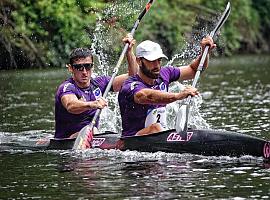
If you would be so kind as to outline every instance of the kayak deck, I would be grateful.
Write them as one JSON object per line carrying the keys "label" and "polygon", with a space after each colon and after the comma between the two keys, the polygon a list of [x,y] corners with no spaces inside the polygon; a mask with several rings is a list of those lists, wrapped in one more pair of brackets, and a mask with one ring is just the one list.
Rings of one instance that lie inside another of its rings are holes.
{"label": "kayak deck", "polygon": [[[154,152],[161,151],[171,153],[188,153],[209,156],[238,156],[248,155],[270,159],[270,142],[253,136],[228,131],[214,130],[190,130],[186,133],[178,133],[173,129],[149,135],[124,137],[120,138],[119,134],[112,132],[106,132],[102,134],[94,136],[92,147],[96,148],[107,149],[134,150],[144,152]],[[51,139],[48,149],[71,149],[75,140],[76,139]]]}

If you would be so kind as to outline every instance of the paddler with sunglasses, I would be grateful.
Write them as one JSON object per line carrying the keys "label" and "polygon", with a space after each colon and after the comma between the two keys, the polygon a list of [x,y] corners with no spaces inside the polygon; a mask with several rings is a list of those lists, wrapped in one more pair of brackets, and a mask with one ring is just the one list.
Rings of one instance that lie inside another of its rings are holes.
{"label": "paddler with sunglasses", "polygon": [[[102,109],[108,105],[107,101],[102,96],[110,80],[111,76],[99,76],[92,78],[94,65],[93,60],[93,56],[90,49],[84,48],[78,48],[71,51],[69,64],[66,65],[69,71],[73,75],[69,79],[63,82],[58,88],[55,98],[55,138],[72,138],[76,137],[79,131],[84,127],[91,122],[94,115],[97,109]],[[114,80],[112,86],[111,91],[117,92],[121,89],[122,84],[128,77],[137,73],[136,57],[133,53],[133,45],[136,43],[132,36],[129,34],[122,40],[130,44],[126,55],[128,63],[128,73],[117,76]],[[98,128],[98,122],[94,125]]]}

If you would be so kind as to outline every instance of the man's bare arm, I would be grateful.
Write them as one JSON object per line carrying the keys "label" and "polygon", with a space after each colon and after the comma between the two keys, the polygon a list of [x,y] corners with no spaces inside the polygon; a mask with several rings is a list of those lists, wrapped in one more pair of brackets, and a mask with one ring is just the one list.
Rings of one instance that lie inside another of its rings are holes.
{"label": "man's bare arm", "polygon": [[69,112],[73,114],[79,114],[84,112],[90,109],[95,109],[99,108],[101,109],[107,106],[107,101],[102,98],[99,99],[94,101],[86,101],[80,100],[73,94],[68,94],[63,96],[62,95],[61,101],[63,105],[67,110]]}
{"label": "man's bare arm", "polygon": [[142,104],[166,104],[174,102],[174,101],[183,99],[190,95],[193,96],[197,95],[198,93],[197,89],[194,88],[190,86],[186,86],[186,88],[182,91],[178,93],[164,92],[158,90],[148,89],[143,89],[136,93],[134,97],[134,99],[135,103]]}

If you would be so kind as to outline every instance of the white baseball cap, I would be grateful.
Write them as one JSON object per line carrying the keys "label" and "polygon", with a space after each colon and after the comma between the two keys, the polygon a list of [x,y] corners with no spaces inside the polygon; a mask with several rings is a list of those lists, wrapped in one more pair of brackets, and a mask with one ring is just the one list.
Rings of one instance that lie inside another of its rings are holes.
{"label": "white baseball cap", "polygon": [[162,50],[159,44],[151,41],[149,40],[147,40],[142,42],[137,46],[136,51],[136,57],[142,57],[146,59],[147,60],[152,61],[156,60],[160,58],[164,58],[168,59],[169,58],[165,55],[164,55]]}

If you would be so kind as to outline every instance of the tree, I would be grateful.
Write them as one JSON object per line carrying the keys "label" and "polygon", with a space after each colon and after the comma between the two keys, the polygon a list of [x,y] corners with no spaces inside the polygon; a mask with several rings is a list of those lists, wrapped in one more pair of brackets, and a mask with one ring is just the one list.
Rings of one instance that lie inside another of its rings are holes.
{"label": "tree", "polygon": [[4,55],[9,55],[9,57],[1,57],[0,68],[26,68],[31,67],[58,66],[63,65],[69,52],[74,48],[80,46],[89,46],[91,42],[86,31],[89,27],[94,26],[96,18],[95,13],[96,12],[103,9],[105,3],[97,3],[93,1],[80,0],[74,1],[76,0],[41,0],[37,1],[33,0],[26,0],[16,1],[2,1],[1,4],[1,35],[0,42],[2,47],[1,54]]}
{"label": "tree", "polygon": [[[131,28],[138,14],[143,8],[148,0],[133,1],[129,0],[21,0],[0,0],[0,69],[25,68],[34,67],[63,66],[67,61],[68,55],[73,48],[81,46],[94,48],[99,56],[110,65],[115,64],[123,47],[121,39]],[[227,0],[164,0],[154,2],[151,10],[143,20],[135,36],[138,42],[147,39],[153,40],[160,43],[169,57],[180,52],[185,48],[198,46],[201,37],[210,32],[213,25],[226,6]],[[219,48],[224,55],[229,55],[237,53],[258,53],[270,51],[270,38],[269,34],[270,20],[270,0],[236,0],[231,2],[232,6],[231,15],[222,29],[221,35],[217,40]]]}

